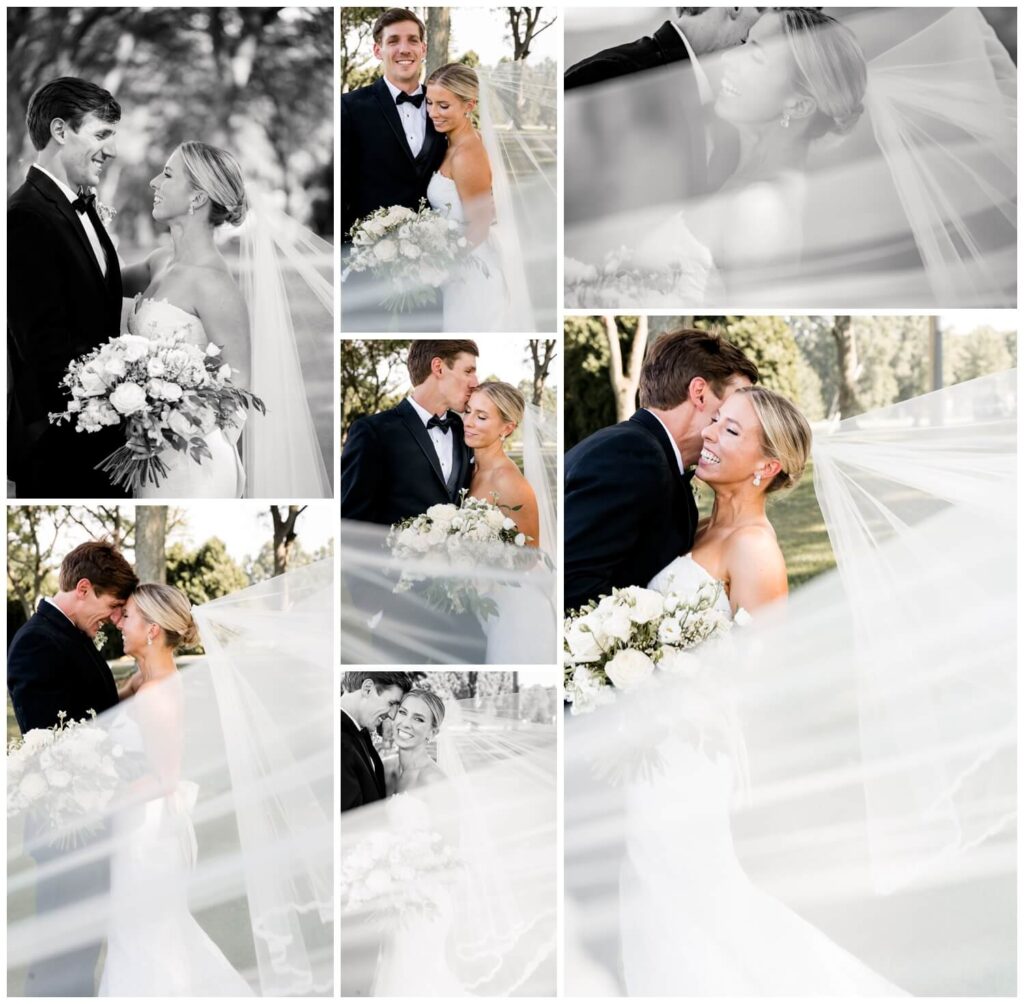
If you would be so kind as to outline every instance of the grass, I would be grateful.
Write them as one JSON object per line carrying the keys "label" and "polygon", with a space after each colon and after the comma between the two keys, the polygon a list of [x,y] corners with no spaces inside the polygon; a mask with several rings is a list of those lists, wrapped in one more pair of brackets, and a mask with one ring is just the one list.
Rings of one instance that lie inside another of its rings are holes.
{"label": "grass", "polygon": [[[768,515],[774,527],[787,564],[789,587],[791,592],[800,585],[835,566],[835,560],[814,491],[812,466],[809,461],[803,478],[794,490],[769,502]],[[699,503],[701,517],[710,513],[713,494],[705,487],[701,485]]]}

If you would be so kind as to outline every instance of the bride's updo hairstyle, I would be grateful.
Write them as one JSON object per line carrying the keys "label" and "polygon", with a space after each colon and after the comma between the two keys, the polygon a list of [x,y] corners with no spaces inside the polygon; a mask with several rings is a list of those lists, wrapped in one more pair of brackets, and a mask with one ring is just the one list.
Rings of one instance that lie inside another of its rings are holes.
{"label": "bride's updo hairstyle", "polygon": [[513,423],[517,429],[522,421],[525,410],[525,397],[518,389],[507,383],[499,381],[486,381],[478,385],[474,390],[486,394],[494,404],[502,421]]}
{"label": "bride's updo hairstyle", "polygon": [[243,174],[236,160],[225,151],[198,141],[186,141],[178,147],[187,179],[196,190],[204,192],[210,201],[209,222],[214,228],[225,224],[238,225],[244,220],[248,207]]}
{"label": "bride's updo hairstyle", "polygon": [[852,129],[862,113],[867,80],[866,60],[855,35],[838,21],[814,8],[785,7],[772,10],[780,19],[797,68],[799,88],[815,101],[817,109],[807,128],[806,136],[816,138],[831,132],[844,135]]}
{"label": "bride's updo hairstyle", "polygon": [[737,388],[735,394],[744,394],[751,404],[762,429],[762,447],[765,455],[780,462],[781,469],[764,489],[767,494],[793,488],[802,476],[810,454],[812,439],[812,431],[806,419],[797,407],[783,395],[761,386]]}
{"label": "bride's updo hairstyle", "polygon": [[191,647],[199,641],[198,631],[192,616],[190,603],[184,594],[176,588],[156,583],[147,583],[139,586],[131,595],[139,612],[148,623],[157,625],[163,632],[167,646],[173,650],[183,647]]}
{"label": "bride's updo hairstyle", "polygon": [[475,71],[470,67],[460,63],[451,63],[440,67],[431,73],[426,82],[426,86],[433,84],[443,87],[452,93],[460,100],[464,102],[478,102],[479,96],[479,79]]}
{"label": "bride's updo hairstyle", "polygon": [[443,700],[432,692],[424,689],[414,688],[406,694],[406,698],[417,698],[426,704],[430,710],[432,719],[434,729],[440,729],[445,717],[445,708]]}

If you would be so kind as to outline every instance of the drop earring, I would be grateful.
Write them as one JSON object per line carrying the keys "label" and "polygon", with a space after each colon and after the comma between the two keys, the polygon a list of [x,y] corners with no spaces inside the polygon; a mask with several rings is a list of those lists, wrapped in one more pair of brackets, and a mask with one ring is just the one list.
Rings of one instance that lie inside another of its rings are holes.
{"label": "drop earring", "polygon": [[788,110],[783,113],[780,123],[782,128],[789,128],[790,122],[791,121],[789,112]]}
{"label": "drop earring", "polygon": [[762,478],[761,472],[756,472],[753,481],[754,486],[758,488],[761,484]]}
{"label": "drop earring", "polygon": [[153,641],[152,636],[148,636],[147,639],[147,647],[152,646]]}
{"label": "drop earring", "polygon": [[190,204],[188,210],[188,215],[194,215],[195,208],[194,205]]}

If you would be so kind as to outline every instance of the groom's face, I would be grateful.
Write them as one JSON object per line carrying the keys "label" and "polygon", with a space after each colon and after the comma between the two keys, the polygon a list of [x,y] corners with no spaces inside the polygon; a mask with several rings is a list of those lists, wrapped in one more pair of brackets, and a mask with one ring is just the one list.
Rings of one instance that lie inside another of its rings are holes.
{"label": "groom's face", "polygon": [[384,719],[393,717],[400,705],[404,696],[404,692],[401,687],[394,685],[383,688],[378,694],[378,688],[368,679],[364,684],[362,693],[363,697],[359,712],[360,723],[363,727],[371,730],[376,729]]}
{"label": "groom's face", "polygon": [[448,409],[460,413],[465,411],[473,391],[478,386],[477,371],[477,357],[469,353],[459,353],[450,366],[440,358],[433,360],[432,368],[439,381],[439,389]]}
{"label": "groom's face", "polygon": [[101,174],[107,162],[117,157],[116,137],[118,124],[104,121],[90,112],[83,119],[76,132],[66,125],[62,132],[63,141],[59,158],[72,188],[95,187],[99,185]]}
{"label": "groom's face", "polygon": [[743,44],[752,27],[767,8],[749,7],[676,7],[677,23],[697,56],[731,48]]}
{"label": "groom's face", "polygon": [[385,26],[380,42],[374,44],[374,55],[382,62],[384,74],[397,87],[402,88],[419,83],[422,66],[427,49],[418,25],[414,22],[404,21]]}
{"label": "groom's face", "polygon": [[91,638],[95,637],[103,625],[109,621],[117,626],[126,602],[113,593],[98,593],[88,579],[82,579],[76,586],[76,606],[74,619],[76,626]]}

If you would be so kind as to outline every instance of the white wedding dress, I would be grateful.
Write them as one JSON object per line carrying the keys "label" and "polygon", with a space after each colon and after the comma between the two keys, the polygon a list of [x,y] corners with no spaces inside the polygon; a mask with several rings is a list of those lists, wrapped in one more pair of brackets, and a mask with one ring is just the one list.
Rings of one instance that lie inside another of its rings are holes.
{"label": "white wedding dress", "polygon": [[[620,921],[623,973],[628,995],[739,996],[805,995],[865,996],[902,994],[899,989],[882,979],[785,905],[752,884],[735,854],[729,814],[737,786],[737,766],[725,748],[733,744],[712,742],[712,729],[724,719],[709,712],[706,723],[694,715],[690,739],[673,729],[656,747],[659,768],[624,785],[624,853],[620,869]],[[676,558],[653,578],[647,587],[663,593],[691,594],[701,585],[715,579],[689,555]],[[724,588],[715,607],[732,618]]]}
{"label": "white wedding dress", "polygon": [[[169,448],[160,455],[168,470],[167,476],[161,479],[159,486],[147,483],[138,490],[135,497],[146,499],[177,498],[241,498],[245,484],[245,473],[235,442],[223,430],[215,429],[203,437],[212,455],[197,463],[187,454]],[[209,342],[200,318],[164,300],[155,300],[139,297],[127,313],[128,329],[132,334],[148,338],[164,337],[176,331],[183,332],[187,341],[205,351]]]}
{"label": "white wedding dress", "polygon": [[[251,988],[193,917],[188,906],[188,877],[196,861],[196,841],[191,812],[198,786],[181,780],[170,794],[136,804],[117,813],[112,820],[116,850],[110,860],[110,914],[108,923],[106,956],[98,993],[102,996],[172,996],[176,997],[251,996]],[[139,757],[150,771],[161,769],[147,761],[147,745],[143,733],[144,726],[133,713],[138,702],[129,701],[110,725],[111,739],[122,747],[128,757]],[[180,701],[180,681],[172,696]]]}
{"label": "white wedding dress", "polygon": [[[486,239],[470,252],[475,262],[466,263],[457,275],[449,279],[443,286],[443,332],[468,332],[512,330],[508,288],[504,275],[494,227],[492,226]],[[450,219],[465,225],[467,218],[454,180],[435,171],[428,185],[427,198],[431,207]]]}

